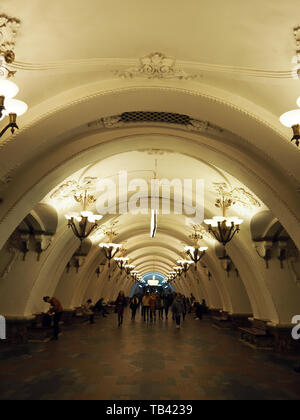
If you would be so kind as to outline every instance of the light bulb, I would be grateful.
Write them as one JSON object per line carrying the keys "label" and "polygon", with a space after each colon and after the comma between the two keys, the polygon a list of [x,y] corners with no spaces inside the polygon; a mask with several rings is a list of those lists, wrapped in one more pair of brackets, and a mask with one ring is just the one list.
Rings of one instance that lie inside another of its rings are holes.
{"label": "light bulb", "polygon": [[280,122],[285,126],[290,128],[297,125],[300,125],[300,109],[296,109],[298,110],[294,110],[287,112],[280,117]]}
{"label": "light bulb", "polygon": [[189,252],[187,251],[189,251],[193,253],[194,251],[195,253],[195,248],[190,246],[186,246],[185,249],[185,251]]}
{"label": "light bulb", "polygon": [[216,222],[221,222],[221,223],[225,221],[226,220],[225,217],[218,216],[214,216],[216,217],[213,217],[213,220]]}
{"label": "light bulb", "polygon": [[18,116],[20,116],[26,113],[28,109],[28,108],[27,104],[21,101],[13,99],[7,99],[4,104],[5,106],[5,111],[4,111],[6,115],[11,114],[15,114]]}
{"label": "light bulb", "polygon": [[11,99],[15,97],[18,94],[19,90],[18,86],[13,82],[5,79],[0,80],[0,96],[4,96],[7,99]]}
{"label": "light bulb", "polygon": [[91,216],[92,218],[93,214],[93,213],[89,211],[85,211],[81,212],[82,217],[86,217],[87,218]]}

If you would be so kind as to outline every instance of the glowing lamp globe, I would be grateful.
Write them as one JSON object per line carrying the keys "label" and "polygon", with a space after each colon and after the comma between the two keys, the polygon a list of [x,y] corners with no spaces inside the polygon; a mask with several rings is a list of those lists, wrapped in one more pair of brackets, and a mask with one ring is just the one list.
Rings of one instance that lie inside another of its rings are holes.
{"label": "glowing lamp globe", "polygon": [[[296,109],[298,110],[293,110],[286,113],[281,116],[280,119],[281,123],[285,126],[293,129],[293,137],[290,141],[295,141],[297,146],[299,146],[300,144],[300,109]],[[299,103],[298,102],[300,98],[298,98],[297,104]]]}
{"label": "glowing lamp globe", "polygon": [[296,125],[299,125],[300,123],[300,109],[296,109],[296,110],[289,111],[283,114],[280,118],[280,122],[285,126],[291,128]]}
{"label": "glowing lamp globe", "polygon": [[12,114],[16,114],[17,116],[21,116],[26,113],[28,109],[28,105],[25,103],[19,100],[12,99],[9,99],[5,100],[5,114],[7,115]]}
{"label": "glowing lamp globe", "polygon": [[11,99],[15,97],[18,94],[19,90],[18,86],[13,82],[5,79],[1,80],[0,78],[0,96],[4,96],[7,99]]}

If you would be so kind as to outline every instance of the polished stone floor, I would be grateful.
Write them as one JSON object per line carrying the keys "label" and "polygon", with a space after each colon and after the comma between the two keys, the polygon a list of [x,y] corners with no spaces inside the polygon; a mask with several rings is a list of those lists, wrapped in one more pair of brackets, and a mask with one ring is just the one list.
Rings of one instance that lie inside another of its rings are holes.
{"label": "polished stone floor", "polygon": [[58,342],[44,343],[34,343],[18,347],[13,350],[0,346],[0,399],[56,400],[61,399],[99,399],[169,400],[226,399],[300,399],[300,375],[293,372],[291,364],[277,358],[271,353],[253,350],[238,341],[238,337],[234,333],[217,330],[207,321],[196,321],[189,317],[181,330],[176,330],[172,321],[158,321],[154,324],[144,324],[138,315],[136,323],[132,323],[127,315],[123,327],[117,328],[115,314],[105,319],[98,319],[95,326],[81,325],[66,329]]}

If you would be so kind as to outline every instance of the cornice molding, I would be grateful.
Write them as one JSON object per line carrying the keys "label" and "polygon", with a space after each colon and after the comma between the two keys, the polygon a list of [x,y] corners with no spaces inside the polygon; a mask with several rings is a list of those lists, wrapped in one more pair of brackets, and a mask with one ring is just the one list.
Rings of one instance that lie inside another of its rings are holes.
{"label": "cornice molding", "polygon": [[12,67],[16,70],[30,71],[34,72],[41,71],[57,71],[69,73],[73,70],[76,72],[87,72],[92,70],[102,72],[108,72],[109,76],[113,75],[116,77],[127,78],[142,77],[148,79],[176,79],[183,80],[194,79],[200,77],[205,73],[226,74],[235,75],[233,77],[273,79],[293,79],[294,75],[292,69],[262,69],[253,67],[231,66],[226,65],[192,61],[181,60],[170,57],[160,52],[153,52],[143,57],[134,59],[128,58],[97,58],[73,60],[66,60],[47,62],[27,62],[15,61]]}

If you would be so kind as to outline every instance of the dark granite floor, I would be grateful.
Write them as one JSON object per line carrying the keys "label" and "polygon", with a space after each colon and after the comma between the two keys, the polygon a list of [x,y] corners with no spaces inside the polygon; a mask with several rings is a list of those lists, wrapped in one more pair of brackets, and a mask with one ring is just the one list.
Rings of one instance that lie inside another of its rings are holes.
{"label": "dark granite floor", "polygon": [[189,318],[181,330],[176,330],[172,321],[157,321],[155,325],[145,325],[139,318],[134,324],[127,317],[122,328],[117,328],[115,314],[106,319],[98,320],[96,326],[81,325],[65,330],[59,342],[43,343],[34,343],[11,350],[0,347],[0,399],[56,400],[61,399],[132,399],[136,400],[167,399],[195,400],[200,399],[300,399],[300,375],[293,372],[292,365],[277,358],[271,353],[256,351],[239,342],[235,334],[214,329],[208,321],[200,322]]}

